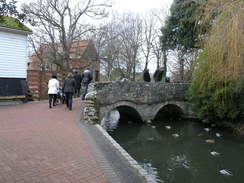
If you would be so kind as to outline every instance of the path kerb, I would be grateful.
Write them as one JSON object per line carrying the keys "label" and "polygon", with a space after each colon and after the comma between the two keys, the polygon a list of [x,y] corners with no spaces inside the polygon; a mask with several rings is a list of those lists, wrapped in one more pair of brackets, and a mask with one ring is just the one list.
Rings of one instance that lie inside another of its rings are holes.
{"label": "path kerb", "polygon": [[127,160],[131,167],[133,167],[138,172],[139,176],[144,177],[148,183],[157,183],[143,168],[139,165],[137,161],[133,158],[118,144],[101,126],[97,124],[98,125],[95,125],[99,131],[103,134],[108,141],[112,144],[114,148],[118,150],[123,157]]}

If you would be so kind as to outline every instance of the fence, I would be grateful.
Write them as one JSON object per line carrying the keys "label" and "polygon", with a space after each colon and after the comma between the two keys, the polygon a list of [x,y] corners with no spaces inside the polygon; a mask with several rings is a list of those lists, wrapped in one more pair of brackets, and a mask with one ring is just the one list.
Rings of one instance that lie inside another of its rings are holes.
{"label": "fence", "polygon": [[58,80],[59,80],[61,85],[62,85],[64,80],[67,75],[67,72],[63,71],[48,71],[32,70],[28,70],[27,73],[27,81],[29,93],[31,94],[33,99],[35,100],[39,100],[43,98],[46,98],[48,94],[47,95],[48,89],[48,82],[49,80],[52,76],[54,74],[56,75]]}

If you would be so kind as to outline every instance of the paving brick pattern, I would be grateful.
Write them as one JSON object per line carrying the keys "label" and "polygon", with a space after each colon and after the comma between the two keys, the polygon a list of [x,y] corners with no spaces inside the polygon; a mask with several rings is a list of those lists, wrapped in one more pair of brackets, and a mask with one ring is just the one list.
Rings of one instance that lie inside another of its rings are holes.
{"label": "paving brick pattern", "polygon": [[34,102],[13,106],[0,106],[0,183],[85,183],[107,183],[107,180],[99,167],[91,151],[91,147],[87,143],[75,121],[76,120],[81,101],[79,99],[75,99],[73,109],[72,111],[67,110],[65,105],[58,105],[51,109],[48,108],[48,101]]}

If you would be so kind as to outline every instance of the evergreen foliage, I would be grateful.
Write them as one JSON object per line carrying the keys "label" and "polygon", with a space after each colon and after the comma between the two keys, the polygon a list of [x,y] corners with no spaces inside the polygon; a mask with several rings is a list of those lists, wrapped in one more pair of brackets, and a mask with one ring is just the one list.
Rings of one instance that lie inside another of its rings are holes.
{"label": "evergreen foliage", "polygon": [[[188,93],[188,97],[191,103],[193,108],[200,118],[202,119],[206,118],[211,120],[215,119],[228,120],[244,119],[244,40],[244,0],[235,0],[231,1],[227,0],[208,0],[205,6],[205,20],[212,22],[212,27],[207,37],[205,36],[204,47],[198,58],[193,75],[191,86]],[[213,19],[209,19],[213,14],[217,16]],[[216,9],[219,14],[216,15]]]}
{"label": "evergreen foliage", "polygon": [[192,0],[174,0],[174,1],[170,9],[170,16],[168,16],[166,21],[165,26],[162,27],[161,31],[162,33],[161,42],[164,50],[187,50],[198,47],[198,35],[195,27],[197,23],[197,14],[198,8],[200,4],[196,1]]}

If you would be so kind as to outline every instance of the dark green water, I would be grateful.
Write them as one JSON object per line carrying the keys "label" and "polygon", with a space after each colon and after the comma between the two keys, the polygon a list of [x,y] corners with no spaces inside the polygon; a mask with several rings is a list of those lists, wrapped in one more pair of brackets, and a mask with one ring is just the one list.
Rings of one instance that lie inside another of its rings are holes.
{"label": "dark green water", "polygon": [[[133,123],[125,121],[120,121],[117,128],[113,132],[109,132],[115,140],[135,159],[150,173],[155,175],[159,179],[158,182],[173,183],[244,183],[244,140],[234,136],[230,132],[218,129],[214,127],[209,127],[211,131],[207,131],[206,126],[197,122],[187,121],[175,121],[170,123],[164,122],[155,122],[150,125],[139,123]],[[224,175],[219,171],[224,169],[232,175]],[[218,155],[210,155],[214,152],[221,153]],[[166,125],[170,125],[171,129],[166,129]],[[176,137],[172,134],[178,134],[180,137]],[[206,140],[211,140],[212,143],[207,143]]]}

